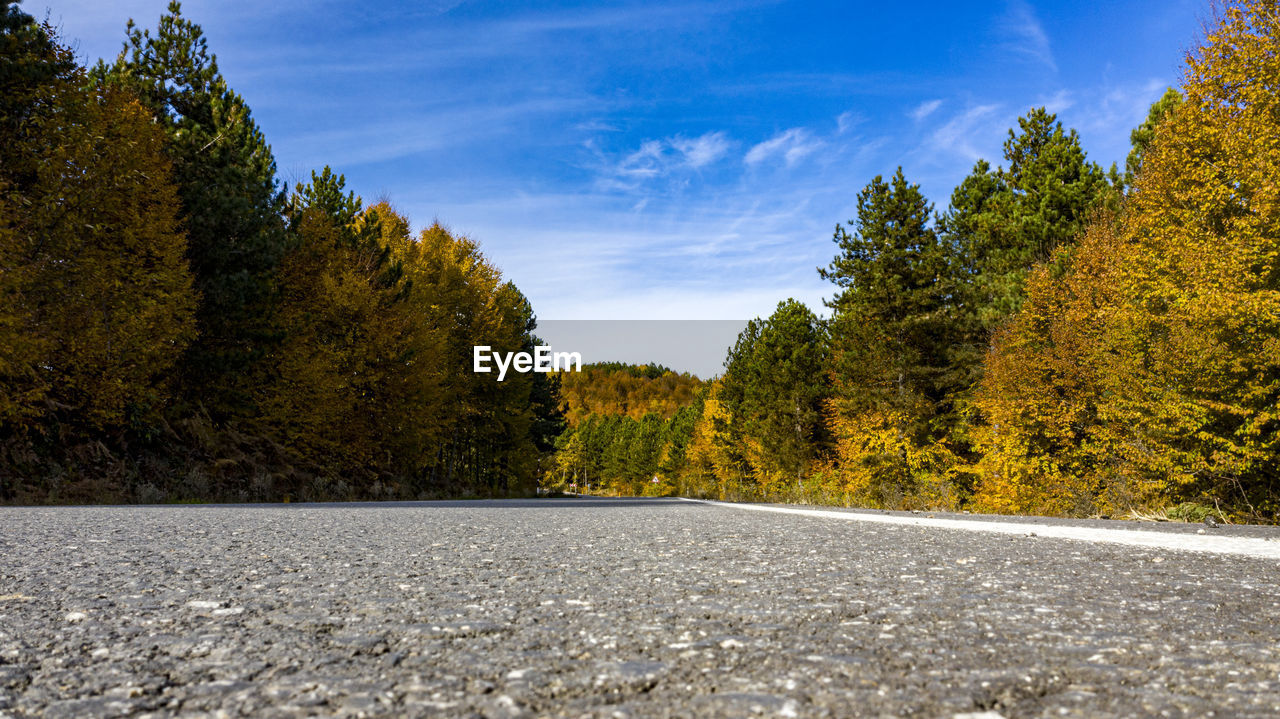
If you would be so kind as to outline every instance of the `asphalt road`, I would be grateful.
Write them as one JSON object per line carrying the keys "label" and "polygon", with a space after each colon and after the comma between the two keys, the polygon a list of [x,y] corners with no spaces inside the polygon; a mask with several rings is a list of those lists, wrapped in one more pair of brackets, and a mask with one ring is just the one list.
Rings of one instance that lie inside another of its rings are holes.
{"label": "asphalt road", "polygon": [[[678,501],[572,499],[395,505],[0,508],[0,717],[213,716],[891,716],[951,717],[1280,716],[1280,563],[1274,559],[1170,550],[1044,537],[789,515]],[[1249,537],[1280,537],[1276,530],[1252,530]]]}

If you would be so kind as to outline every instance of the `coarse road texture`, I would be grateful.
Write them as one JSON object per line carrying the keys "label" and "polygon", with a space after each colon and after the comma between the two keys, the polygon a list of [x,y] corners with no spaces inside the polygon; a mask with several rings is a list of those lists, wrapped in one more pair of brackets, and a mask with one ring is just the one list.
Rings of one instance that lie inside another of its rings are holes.
{"label": "coarse road texture", "polygon": [[[1280,563],[1272,559],[774,513],[674,500],[581,499],[405,504],[0,509],[0,717],[213,716],[799,716],[1046,717],[1050,716],[1280,716]],[[1277,537],[1276,530],[1248,529],[1248,537]]]}

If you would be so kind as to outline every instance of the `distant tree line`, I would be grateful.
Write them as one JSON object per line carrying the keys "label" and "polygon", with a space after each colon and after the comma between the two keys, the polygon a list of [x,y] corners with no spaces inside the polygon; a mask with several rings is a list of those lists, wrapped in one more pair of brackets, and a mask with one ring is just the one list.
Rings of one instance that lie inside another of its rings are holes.
{"label": "distant tree line", "polygon": [[1209,513],[1275,522],[1280,511],[1280,92],[1280,19],[1273,1],[1229,2],[1201,48],[1189,55],[1181,91],[1169,89],[1131,136],[1134,144],[1123,171],[1089,162],[1076,134],[1043,108],[1031,110],[1007,136],[1001,166],[979,160],[939,214],[902,171],[873,179],[857,197],[857,217],[835,229],[836,256],[819,274],[836,285],[827,320],[792,299],[747,327],[728,354],[724,371],[671,419],[645,418],[626,426],[610,415],[583,419],[557,455],[562,473],[598,481],[609,491],[654,491],[637,481],[653,471],[665,491],[715,497],[811,501],[891,508],[939,508],[1097,516],[1156,510],[1194,519]]}
{"label": "distant tree line", "polygon": [[637,420],[652,412],[665,420],[692,401],[702,383],[698,378],[687,373],[677,373],[661,365],[635,365],[613,362],[585,364],[579,372],[569,372],[560,374],[562,402],[565,417],[571,427],[590,415],[623,415]]}
{"label": "distant tree line", "polygon": [[562,401],[568,426],[556,440],[555,463],[543,480],[551,487],[564,490],[611,492],[621,494],[659,495],[672,493],[676,489],[665,478],[675,475],[684,462],[684,448],[700,410],[694,404],[702,392],[703,382],[689,373],[677,373],[661,365],[636,365],[614,362],[587,364],[578,372],[560,374]]}
{"label": "distant tree line", "polygon": [[154,32],[128,25],[124,48],[114,62],[81,68],[53,32],[9,1],[0,17],[0,501],[33,502],[401,498],[530,492],[562,423],[555,375],[515,375],[500,384],[470,371],[470,345],[485,344],[504,351],[528,351],[538,343],[530,302],[483,256],[476,243],[436,224],[413,237],[408,220],[386,202],[365,206],[327,166],[290,190],[280,187],[272,152],[243,99],[228,86],[200,30],[173,1]]}

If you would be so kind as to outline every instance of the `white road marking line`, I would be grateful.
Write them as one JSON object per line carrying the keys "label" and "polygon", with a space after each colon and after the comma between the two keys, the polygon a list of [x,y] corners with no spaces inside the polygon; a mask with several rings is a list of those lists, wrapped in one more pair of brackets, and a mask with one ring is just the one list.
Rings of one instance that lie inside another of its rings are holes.
{"label": "white road marking line", "polygon": [[1055,525],[1042,523],[1011,523],[981,520],[964,520],[809,509],[723,502],[680,498],[686,501],[741,510],[769,512],[853,521],[986,532],[1013,535],[1026,535],[1033,533],[1036,538],[1054,538],[1113,543],[1157,549],[1203,552],[1280,560],[1280,541],[1249,537],[1230,537],[1134,530]]}

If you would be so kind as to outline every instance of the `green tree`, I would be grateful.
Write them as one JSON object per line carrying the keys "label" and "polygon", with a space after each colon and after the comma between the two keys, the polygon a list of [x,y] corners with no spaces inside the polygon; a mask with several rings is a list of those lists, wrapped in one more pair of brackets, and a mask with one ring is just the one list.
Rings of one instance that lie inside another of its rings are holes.
{"label": "green tree", "polygon": [[670,477],[679,474],[687,464],[688,449],[702,411],[702,392],[693,402],[680,408],[672,417],[667,420],[664,428],[662,457],[660,463],[661,472]]}
{"label": "green tree", "polygon": [[[821,277],[835,283],[841,290],[829,304],[840,327],[866,326],[887,342],[897,386],[913,386],[939,401],[947,390],[939,381],[947,366],[947,352],[950,346],[948,304],[953,287],[948,278],[953,258],[930,224],[932,208],[918,186],[907,182],[900,167],[888,183],[878,175],[858,195],[856,219],[850,221],[853,233],[838,224],[834,238],[839,251],[828,268],[818,270]],[[849,333],[841,331],[833,339],[845,364],[836,371],[849,378],[867,367],[857,353],[866,337],[848,343]]]}
{"label": "green tree", "polygon": [[[874,504],[894,505],[930,486],[940,485],[951,463],[946,443],[955,422],[950,409],[956,376],[950,370],[955,333],[950,305],[956,286],[951,274],[957,266],[952,248],[943,243],[931,224],[931,207],[916,185],[907,183],[900,168],[888,183],[878,176],[858,195],[858,213],[852,234],[838,225],[835,238],[840,253],[820,275],[843,288],[833,301],[831,374],[834,386],[828,409],[828,427],[836,441],[838,463],[848,491]],[[979,181],[985,174],[963,187],[974,205],[981,206],[994,190]]]}
{"label": "green tree", "polygon": [[182,16],[180,2],[171,1],[154,34],[129,22],[123,50],[111,65],[100,62],[92,72],[99,84],[124,86],[139,97],[165,129],[168,136],[167,148],[179,189],[184,224],[188,233],[188,253],[201,301],[197,314],[199,338],[191,347],[183,367],[189,398],[202,403],[219,417],[251,416],[255,411],[250,402],[252,386],[261,381],[259,361],[267,348],[281,336],[274,312],[274,275],[287,243],[283,214],[285,194],[277,183],[275,160],[245,101],[229,88],[208,48],[201,27]]}
{"label": "green tree", "polygon": [[802,303],[790,299],[780,303],[769,319],[751,322],[741,334],[727,361],[721,395],[731,415],[740,419],[746,447],[746,457],[761,491],[768,493],[785,488],[793,482],[802,483],[812,461],[826,444],[825,432],[821,419],[822,404],[827,395],[827,382],[824,371],[828,348],[827,332],[824,323]]}
{"label": "green tree", "polygon": [[1035,264],[1049,260],[1058,247],[1070,244],[1091,216],[1113,193],[1105,173],[1094,163],[1088,163],[1075,130],[1065,131],[1055,115],[1039,107],[1019,119],[1018,133],[1011,129],[1004,145],[1004,157],[1009,166],[992,171],[987,163],[980,162],[953,195],[951,207],[938,223],[947,241],[959,252],[959,265],[954,274],[964,280],[958,287],[957,304],[968,317],[960,319],[977,335],[970,341],[983,344],[987,334],[1021,306],[1026,275]]}
{"label": "green tree", "polygon": [[1182,94],[1177,89],[1170,87],[1151,107],[1147,117],[1141,125],[1130,132],[1132,148],[1127,158],[1124,179],[1124,186],[1128,191],[1134,187],[1135,179],[1142,166],[1143,158],[1155,137],[1156,128],[1176,111],[1183,99]]}
{"label": "green tree", "polygon": [[948,314],[953,336],[951,344],[949,368],[951,385],[962,391],[973,386],[982,375],[982,362],[994,317],[985,303],[985,295],[978,288],[983,267],[974,258],[980,248],[996,246],[1007,229],[1010,192],[1003,173],[992,169],[988,161],[979,159],[971,171],[953,191],[948,211],[937,218],[937,231],[948,252]]}

